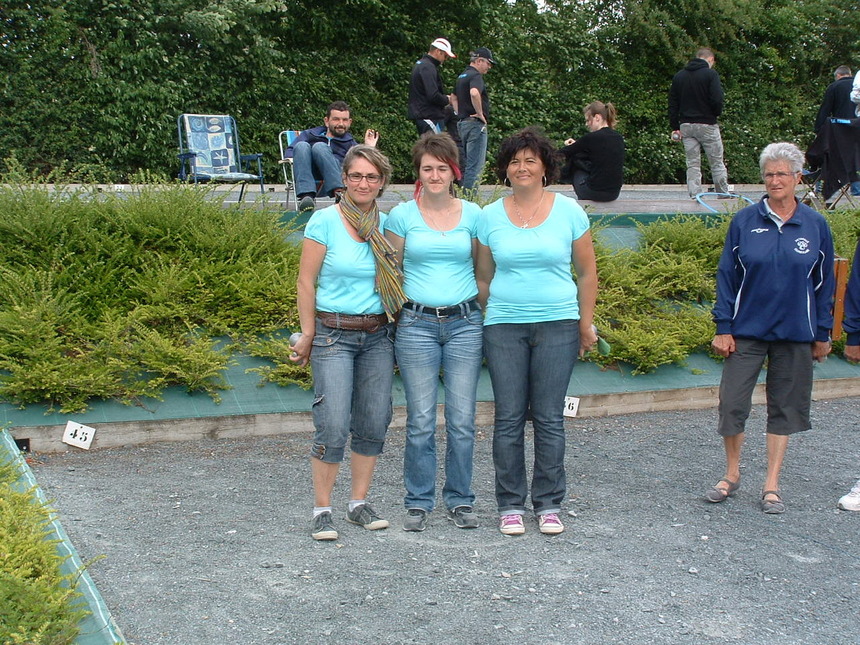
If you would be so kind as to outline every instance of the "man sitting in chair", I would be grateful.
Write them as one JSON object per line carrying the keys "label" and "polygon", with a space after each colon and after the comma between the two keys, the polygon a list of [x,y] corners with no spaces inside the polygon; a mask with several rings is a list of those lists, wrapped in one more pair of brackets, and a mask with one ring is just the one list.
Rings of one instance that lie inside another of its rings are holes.
{"label": "man sitting in chair", "polygon": [[[341,166],[347,151],[358,143],[349,132],[352,120],[350,107],[343,101],[335,101],[328,106],[323,126],[318,126],[302,131],[285,152],[287,158],[293,158],[294,171],[299,212],[312,211],[316,205],[314,199],[318,194],[334,197],[344,189],[342,179]],[[378,131],[368,129],[365,133],[365,144],[375,147],[379,138]],[[317,183],[321,179],[322,187],[317,192]]]}

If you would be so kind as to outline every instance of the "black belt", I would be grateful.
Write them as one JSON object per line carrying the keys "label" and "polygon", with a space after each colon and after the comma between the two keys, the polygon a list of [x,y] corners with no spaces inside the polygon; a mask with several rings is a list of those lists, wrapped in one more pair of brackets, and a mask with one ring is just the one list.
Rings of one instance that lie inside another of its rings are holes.
{"label": "black belt", "polygon": [[475,116],[471,116],[463,119],[465,121],[474,121],[483,122],[481,119]]}
{"label": "black belt", "polygon": [[442,307],[432,307],[411,301],[404,302],[403,309],[410,310],[419,314],[423,313],[435,316],[438,318],[445,318],[459,315],[464,317],[475,311],[480,311],[480,307],[474,298],[457,305]]}

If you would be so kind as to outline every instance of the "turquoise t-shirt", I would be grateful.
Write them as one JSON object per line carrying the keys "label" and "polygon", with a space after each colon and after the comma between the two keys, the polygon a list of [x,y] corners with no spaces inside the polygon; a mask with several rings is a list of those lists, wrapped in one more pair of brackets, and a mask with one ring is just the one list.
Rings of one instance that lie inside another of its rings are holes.
{"label": "turquoise t-shirt", "polygon": [[534,228],[522,229],[511,223],[505,211],[502,198],[486,206],[479,221],[478,232],[479,242],[490,248],[496,267],[495,273],[490,285],[490,292],[484,324],[543,322],[579,318],[577,288],[572,276],[572,243],[588,231],[589,222],[586,214],[576,201],[561,194],[555,194],[554,204],[546,220]]}
{"label": "turquoise t-shirt", "polygon": [[411,200],[393,207],[385,223],[386,229],[404,239],[404,291],[410,300],[427,306],[438,307],[454,305],[475,298],[477,292],[472,253],[472,241],[477,235],[477,227],[481,212],[480,206],[461,199],[462,215],[456,227],[450,231],[440,232],[429,227],[424,220],[415,201]]}
{"label": "turquoise t-shirt", "polygon": [[[336,206],[331,206],[313,213],[305,228],[304,236],[326,246],[325,256],[317,281],[316,310],[354,315],[383,313],[384,309],[376,288],[376,270],[374,258],[369,243],[355,241],[347,231]],[[380,212],[380,230],[383,225],[386,215]]]}

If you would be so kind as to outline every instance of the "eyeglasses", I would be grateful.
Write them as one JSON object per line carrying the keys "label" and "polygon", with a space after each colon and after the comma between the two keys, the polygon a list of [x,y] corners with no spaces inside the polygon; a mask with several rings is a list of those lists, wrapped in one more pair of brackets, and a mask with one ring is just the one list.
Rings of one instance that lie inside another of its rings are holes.
{"label": "eyeglasses", "polygon": [[766,181],[770,180],[777,179],[783,180],[794,176],[799,173],[793,172],[788,172],[781,171],[775,172],[764,173],[763,177]]}
{"label": "eyeglasses", "polygon": [[346,177],[349,183],[356,185],[360,184],[365,179],[369,185],[374,185],[379,184],[382,180],[382,176],[377,174],[370,174],[350,173],[346,175]]}

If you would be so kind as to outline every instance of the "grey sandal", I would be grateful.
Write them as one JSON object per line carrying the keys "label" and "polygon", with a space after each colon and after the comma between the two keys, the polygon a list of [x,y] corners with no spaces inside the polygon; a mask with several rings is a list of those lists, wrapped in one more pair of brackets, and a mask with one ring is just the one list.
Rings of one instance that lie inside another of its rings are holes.
{"label": "grey sandal", "polygon": [[[725,478],[719,480],[718,484],[708,489],[705,494],[705,500],[712,503],[719,503],[724,501],[735,493],[739,488],[739,482],[735,482]],[[727,488],[718,487],[721,482],[725,482],[728,486]]]}
{"label": "grey sandal", "polygon": [[[785,512],[785,505],[780,495],[779,491],[775,490],[762,491],[761,506],[763,512],[769,514],[781,514]],[[769,495],[776,496],[776,500],[768,500],[764,499]]]}

